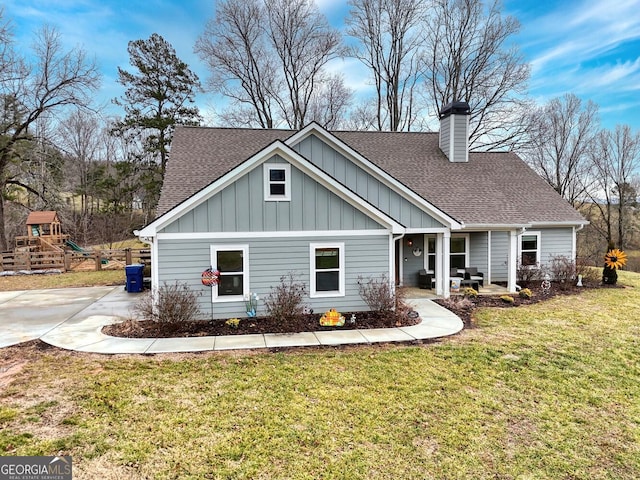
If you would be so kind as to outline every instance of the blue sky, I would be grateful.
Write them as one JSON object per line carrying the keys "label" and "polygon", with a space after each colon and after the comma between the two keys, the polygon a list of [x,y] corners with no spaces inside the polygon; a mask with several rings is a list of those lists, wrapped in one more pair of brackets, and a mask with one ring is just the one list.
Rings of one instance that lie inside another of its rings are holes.
{"label": "blue sky", "polygon": [[[534,0],[504,0],[504,12],[517,16],[523,27],[516,40],[532,68],[529,94],[540,103],[570,91],[585,100],[592,100],[599,105],[603,127],[612,128],[618,123],[628,124],[636,131],[640,130],[640,19],[638,0],[574,0],[556,1]],[[122,87],[117,84],[117,66],[128,69],[127,41],[148,37],[154,32],[161,35],[174,46],[178,54],[204,81],[207,76],[206,68],[193,52],[194,43],[214,11],[214,0],[6,0],[0,4],[4,6],[4,19],[12,22],[16,39],[23,46],[29,45],[36,29],[45,23],[57,28],[67,48],[81,46],[96,59],[104,75],[103,86],[97,96],[107,106],[110,99],[123,93]],[[356,62],[347,60],[333,65],[335,69],[342,70],[349,85],[360,92],[367,88],[362,69]],[[341,27],[348,10],[345,0],[318,0],[318,5],[334,24]],[[203,94],[198,97],[198,102],[203,110],[217,102],[211,95]],[[116,106],[108,106],[110,114],[120,114]]]}

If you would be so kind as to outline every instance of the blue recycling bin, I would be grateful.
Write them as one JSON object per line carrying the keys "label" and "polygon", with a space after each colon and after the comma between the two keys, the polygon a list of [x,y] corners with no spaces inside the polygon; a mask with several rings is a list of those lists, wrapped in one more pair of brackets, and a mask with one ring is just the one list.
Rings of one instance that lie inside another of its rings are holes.
{"label": "blue recycling bin", "polygon": [[127,292],[131,293],[135,293],[142,292],[143,288],[143,276],[144,264],[133,264],[125,266],[126,282],[126,288]]}

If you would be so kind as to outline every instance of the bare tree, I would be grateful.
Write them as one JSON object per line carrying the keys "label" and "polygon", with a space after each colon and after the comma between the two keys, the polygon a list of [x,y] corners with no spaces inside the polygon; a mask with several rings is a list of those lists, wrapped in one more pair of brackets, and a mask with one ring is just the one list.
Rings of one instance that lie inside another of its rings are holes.
{"label": "bare tree", "polygon": [[603,130],[598,133],[592,155],[592,160],[595,171],[593,187],[590,192],[590,196],[593,201],[592,207],[598,213],[589,217],[595,227],[604,238],[608,244],[615,244],[614,231],[617,226],[617,246],[622,249],[626,247],[629,235],[630,223],[630,209],[636,205],[637,192],[636,188],[638,172],[640,165],[640,133],[633,133],[628,125],[617,125],[614,131]]}
{"label": "bare tree", "polygon": [[[208,22],[204,33],[197,41],[195,50],[208,65],[212,75],[208,83],[212,89],[231,98],[234,103],[220,115],[229,123],[273,128],[283,122],[291,128],[298,129],[314,119],[327,124],[326,119],[315,119],[314,114],[321,112],[326,115],[326,109],[318,108],[318,97],[323,90],[344,99],[349,90],[344,87],[342,77],[330,77],[326,71],[326,64],[343,53],[340,33],[330,26],[312,0],[225,0],[217,3],[215,20]],[[343,111],[341,106],[334,114]]]}
{"label": "bare tree", "polygon": [[444,105],[454,101],[465,101],[471,106],[470,131],[470,147],[475,150],[503,149],[515,145],[526,129],[526,123],[519,121],[528,105],[522,100],[530,70],[516,46],[510,46],[510,39],[519,31],[520,25],[514,17],[502,15],[500,0],[492,0],[485,6],[484,0],[434,0],[425,26],[426,44],[423,60],[424,75],[433,113],[437,116]]}
{"label": "bare tree", "polygon": [[337,75],[328,78],[319,89],[315,90],[310,100],[308,109],[309,117],[327,129],[334,130],[341,128],[345,123],[348,108],[350,105],[352,93],[345,85],[342,77]]}
{"label": "bare tree", "polygon": [[427,2],[408,0],[350,0],[350,14],[346,21],[348,26],[348,34],[359,40],[359,44],[350,49],[350,55],[358,59],[369,69],[375,90],[376,120],[375,126],[377,130],[410,130],[420,111],[417,100],[417,89],[419,85],[419,61],[423,44],[423,37],[421,33]]}
{"label": "bare tree", "polygon": [[277,60],[272,53],[264,28],[265,12],[263,3],[259,0],[225,0],[217,3],[215,18],[207,22],[204,33],[198,38],[194,50],[208,66],[211,76],[207,81],[209,88],[224,95],[233,101],[231,108],[225,113],[227,122],[236,125],[258,126],[264,128],[273,128],[277,122],[275,118],[275,94],[280,91],[281,79],[277,72]]}
{"label": "bare tree", "polygon": [[534,112],[531,119],[529,142],[522,152],[525,159],[555,190],[575,207],[584,202],[591,181],[591,153],[598,130],[599,122],[597,105],[590,101],[585,104],[574,94],[567,94],[560,98],[555,98]]}
{"label": "bare tree", "polygon": [[0,66],[0,95],[4,115],[0,127],[0,136],[2,140],[0,147],[0,250],[7,250],[5,223],[4,194],[11,181],[7,175],[11,166],[23,162],[23,146],[31,140],[31,129],[40,117],[62,111],[67,107],[88,106],[92,100],[90,94],[99,85],[99,74],[94,62],[88,59],[84,51],[77,48],[68,52],[63,51],[59,35],[54,29],[43,27],[37,34],[34,42],[32,58],[34,62],[27,62],[14,53],[10,54],[7,45],[3,43],[7,50],[6,57],[10,63]]}

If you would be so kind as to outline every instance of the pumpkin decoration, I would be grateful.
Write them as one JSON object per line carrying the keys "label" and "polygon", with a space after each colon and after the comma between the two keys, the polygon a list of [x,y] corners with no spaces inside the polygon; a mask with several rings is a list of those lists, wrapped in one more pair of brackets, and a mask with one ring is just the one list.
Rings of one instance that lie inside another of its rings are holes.
{"label": "pumpkin decoration", "polygon": [[320,326],[343,326],[345,322],[345,318],[338,312],[333,308],[328,311],[324,313],[320,319]]}

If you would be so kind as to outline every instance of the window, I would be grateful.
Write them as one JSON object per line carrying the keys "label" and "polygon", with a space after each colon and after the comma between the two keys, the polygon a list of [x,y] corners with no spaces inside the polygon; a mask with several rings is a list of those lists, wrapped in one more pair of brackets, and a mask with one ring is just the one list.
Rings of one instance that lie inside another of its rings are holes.
{"label": "window", "polygon": [[435,273],[436,261],[436,236],[428,236],[426,240],[426,268],[429,273]]}
{"label": "window", "polygon": [[272,163],[264,165],[264,179],[265,201],[290,201],[290,164],[278,164]]}
{"label": "window", "polygon": [[467,265],[467,251],[468,243],[469,238],[468,235],[464,235],[460,236],[452,236],[450,243],[450,268],[464,269]]}
{"label": "window", "polygon": [[539,232],[528,232],[521,236],[520,247],[520,262],[522,266],[536,266],[540,261],[540,236]]}
{"label": "window", "polygon": [[248,245],[237,246],[211,246],[211,261],[214,268],[220,271],[219,284],[213,287],[213,301],[229,301],[242,300],[245,294],[249,294],[248,265]]}
{"label": "window", "polygon": [[311,244],[310,248],[311,266],[310,270],[311,278],[311,289],[310,296],[313,298],[317,297],[344,296],[345,292],[344,285],[344,244]]}

